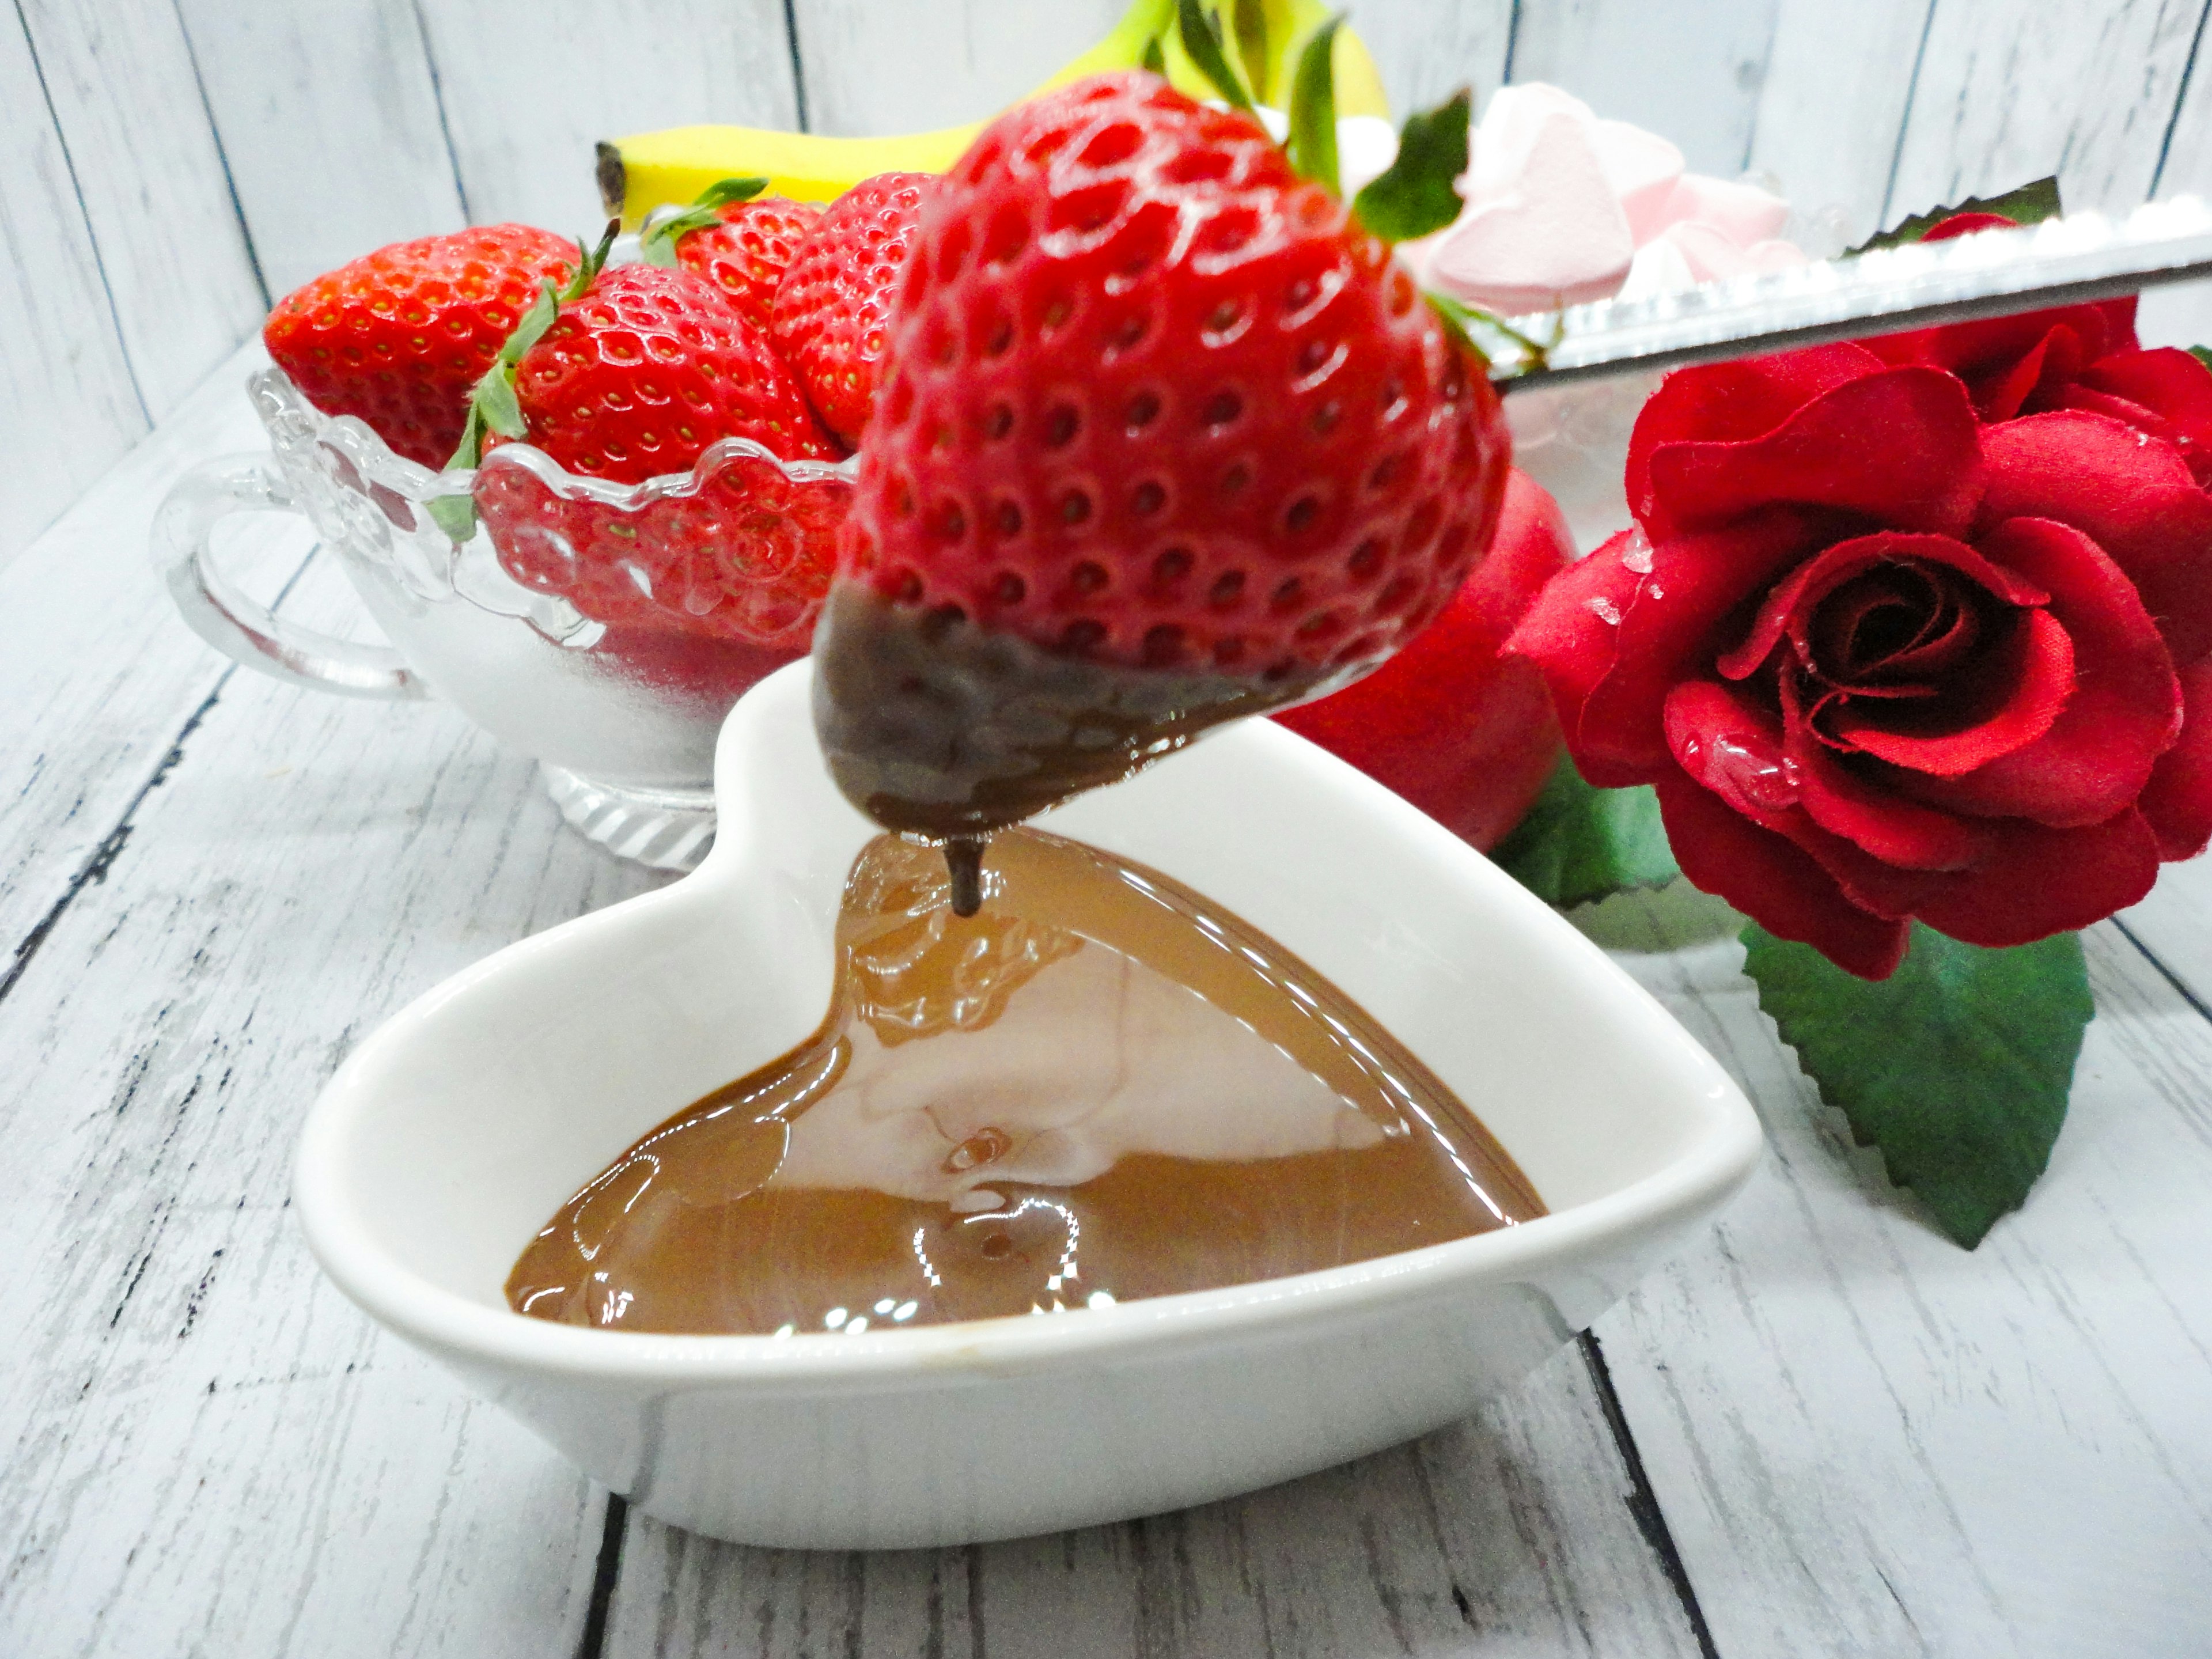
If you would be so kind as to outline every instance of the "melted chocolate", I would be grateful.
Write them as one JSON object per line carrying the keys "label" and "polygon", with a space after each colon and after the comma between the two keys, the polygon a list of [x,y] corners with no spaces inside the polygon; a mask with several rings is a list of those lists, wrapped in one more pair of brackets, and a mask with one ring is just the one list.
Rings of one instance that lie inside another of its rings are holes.
{"label": "melted chocolate", "polygon": [[944,864],[914,842],[879,837],[855,863],[839,917],[835,1004],[821,1030],[789,1053],[699,1101],[646,1135],[562,1207],[522,1254],[507,1285],[511,1305],[533,1317],[625,1329],[738,1333],[844,1330],[1043,1312],[1281,1276],[1391,1254],[1528,1218],[1543,1208],[1508,1156],[1434,1075],[1346,997],[1266,937],[1166,877],[1052,836],[1019,830],[995,838],[981,875],[991,907],[971,921],[954,916]]}
{"label": "melted chocolate", "polygon": [[848,799],[884,828],[939,842],[988,836],[1087,789],[1122,780],[1217,724],[1306,699],[1347,675],[1297,672],[1249,677],[1104,665],[1046,652],[1012,635],[980,629],[958,611],[894,604],[859,582],[833,584],[814,637],[816,728],[833,777]]}

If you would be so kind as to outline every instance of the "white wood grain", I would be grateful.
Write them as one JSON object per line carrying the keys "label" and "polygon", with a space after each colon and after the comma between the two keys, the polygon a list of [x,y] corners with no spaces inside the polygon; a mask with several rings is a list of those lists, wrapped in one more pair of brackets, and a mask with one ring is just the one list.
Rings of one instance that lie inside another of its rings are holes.
{"label": "white wood grain", "polygon": [[1826,0],[1778,0],[1771,52],[1760,91],[1751,152],[1752,167],[1771,173],[1801,213],[1808,216],[1832,205],[1846,215],[1853,243],[1879,228],[1920,45],[1934,0],[1864,0],[1843,7]]}
{"label": "white wood grain", "polygon": [[1690,1655],[1698,1650],[1682,1609],[1622,1501],[1626,1481],[1577,1351],[1566,1351],[1478,1418],[1411,1445],[1236,1501],[1122,1525],[976,1548],[868,1556],[763,1551],[711,1543],[647,1521],[631,1523],[605,1650],[610,1659],[743,1652],[768,1659],[830,1652],[922,1656],[958,1651],[1086,1659],[1237,1659],[1263,1653],[1284,1659],[1363,1659],[1389,1654]]}
{"label": "white wood grain", "polygon": [[1371,0],[1351,8],[1352,24],[1370,51],[1396,116],[1432,106],[1463,85],[1473,88],[1477,111],[1504,81],[1512,36],[1513,0],[1462,0],[1445,6],[1419,0]]}
{"label": "white wood grain", "polygon": [[177,10],[170,0],[112,0],[94,8],[54,0],[21,0],[17,10],[36,56],[95,242],[118,328],[148,414],[158,421],[258,325],[265,308]]}
{"label": "white wood grain", "polygon": [[[27,550],[0,571],[0,614],[13,618],[11,649],[0,653],[0,950],[12,951],[82,874],[131,800],[157,775],[179,726],[218,681],[228,662],[187,630],[154,573],[146,550],[155,509],[173,479],[188,466],[217,454],[267,447],[243,389],[250,369],[266,361],[257,342],[232,355],[173,416]],[[223,562],[265,601],[298,565],[313,541],[302,522],[256,514],[217,544]],[[0,977],[12,958],[0,955]]]}
{"label": "white wood grain", "polygon": [[2212,859],[2200,859],[2164,867],[2152,897],[2121,915],[2120,922],[2174,979],[2202,1004],[2212,1008]]}
{"label": "white wood grain", "polygon": [[1515,82],[1552,82],[1584,99],[1602,116],[1627,120],[1662,134],[1679,145],[1692,170],[1733,178],[1747,165],[1775,21],[1776,0],[1705,0],[1692,11],[1636,0],[1520,0],[1509,73]]}
{"label": "white wood grain", "polygon": [[[1972,1255],[1952,1247],[1918,1216],[1824,1111],[1757,1007],[1732,939],[1638,961],[1646,981],[1754,1094],[1771,1139],[1766,1169],[1720,1225],[1599,1325],[1624,1404],[1722,1654],[2201,1655],[2212,1634],[2212,1281],[2203,1270],[2207,1191],[2212,1191],[2212,1029],[2112,927],[2087,935],[2098,1006],[2052,1166],[2027,1204]],[[1618,939],[1641,927],[1653,946],[1686,935],[1627,900],[1611,924]]]}
{"label": "white wood grain", "polygon": [[652,884],[566,832],[524,761],[499,752],[449,710],[328,699],[238,672],[184,743],[167,784],[147,795],[104,882],[82,890],[0,1009],[0,1051],[11,1058],[0,1116],[13,1193],[0,1231],[13,1268],[0,1292],[12,1358],[0,1375],[0,1434],[11,1475],[0,1487],[0,1650],[11,1656],[209,1654],[541,1656],[574,1649],[591,1590],[605,1499],[542,1446],[373,1328],[319,1278],[286,1207],[290,1144],[302,1109],[353,1038],[420,990],[499,945]]}
{"label": "white wood grain", "polygon": [[0,491],[0,569],[149,428],[149,416],[131,378],[65,146],[52,120],[28,37],[20,27],[0,27],[0,249],[6,265],[0,291],[0,454],[4,454],[8,483]]}
{"label": "white wood grain", "polygon": [[798,0],[794,10],[811,131],[858,136],[892,135],[971,122],[1012,103],[1103,34],[1123,10],[1125,0],[1049,0],[1048,3],[1015,6],[980,0],[902,0],[894,8],[875,0]]}
{"label": "white wood grain", "polygon": [[459,228],[465,216],[416,5],[409,0],[352,0],[308,6],[253,5],[234,0],[178,0],[270,297],[280,297],[313,276],[389,241]]}
{"label": "white wood grain", "polygon": [[2069,208],[2125,209],[2146,198],[2203,9],[2202,0],[2112,0],[2091,6],[2078,0],[1936,0],[1885,216],[1887,220],[2056,173]]}
{"label": "white wood grain", "polygon": [[[703,122],[788,129],[797,124],[791,59],[781,0],[540,0],[523,15],[494,0],[444,0],[419,8],[441,90],[444,112],[471,218],[477,223],[516,219],[569,234],[594,229],[604,219],[594,174],[596,141],[638,131]],[[878,9],[879,22],[889,24],[904,5]]]}

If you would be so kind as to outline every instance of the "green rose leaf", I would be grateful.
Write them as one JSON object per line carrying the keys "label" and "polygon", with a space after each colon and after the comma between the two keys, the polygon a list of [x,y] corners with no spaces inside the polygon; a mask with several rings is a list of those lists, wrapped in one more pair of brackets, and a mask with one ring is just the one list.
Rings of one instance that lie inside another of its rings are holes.
{"label": "green rose leaf", "polygon": [[2004,216],[2026,227],[2061,215],[2063,210],[2056,176],[2042,178],[1989,198],[1974,198],[1910,217],[1847,252],[1846,258],[1877,249],[1917,243],[1943,220],[1964,213],[1985,213]]}
{"label": "green rose leaf", "polygon": [[2073,1073],[2093,1007],[2079,937],[2064,933],[2030,945],[1997,951],[1960,943],[1914,922],[1907,956],[1889,980],[1870,983],[1842,970],[1810,947],[1775,939],[1753,923],[1742,933],[1761,1003],[1828,1102],[1844,1110],[1859,1142],[1879,1149],[1893,1181],[1915,1191],[1950,1238],[1972,1249],[2001,1216],[2019,1206],[2045,1168],[2065,1115]]}
{"label": "green rose leaf", "polygon": [[1364,186],[1353,199],[1353,214],[1368,230],[1388,242],[1403,241],[1430,234],[1455,222],[1463,205],[1454,185],[1468,167],[1472,93],[1464,88],[1437,108],[1410,116],[1402,128],[1397,155],[1388,170]]}
{"label": "green rose leaf", "polygon": [[1509,874],[1544,901],[1566,908],[1623,891],[1665,886],[1680,874],[1668,843],[1656,796],[1648,787],[1602,790],[1586,783],[1570,760],[1563,757],[1540,799],[1491,857]]}

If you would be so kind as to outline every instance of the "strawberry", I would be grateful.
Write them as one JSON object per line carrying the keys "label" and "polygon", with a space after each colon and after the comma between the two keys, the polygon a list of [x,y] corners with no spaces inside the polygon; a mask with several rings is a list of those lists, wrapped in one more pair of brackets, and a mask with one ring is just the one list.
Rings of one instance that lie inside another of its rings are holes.
{"label": "strawberry", "polygon": [[309,402],[326,414],[361,417],[395,453],[431,469],[442,468],[462,439],[471,391],[544,282],[564,283],[577,265],[577,248],[566,240],[520,224],[500,224],[390,245],[313,280],[279,301],[264,327],[266,349]]}
{"label": "strawberry", "polygon": [[722,289],[740,314],[763,333],[769,330],[773,299],[787,269],[822,216],[819,206],[769,197],[730,204],[718,210],[717,223],[683,233],[674,244],[682,268],[708,278]]}
{"label": "strawberry", "polygon": [[859,445],[874,402],[879,359],[884,356],[891,293],[912,241],[931,174],[893,172],[862,180],[832,203],[790,261],[777,288],[770,315],[770,331],[778,351],[800,379],[813,408],[828,427],[849,445]]}
{"label": "strawberry", "polygon": [[698,462],[714,444],[744,438],[786,461],[834,463],[837,448],[815,422],[792,377],[714,283],[690,273],[641,264],[598,272],[545,323],[543,312],[526,320],[509,349],[514,383],[489,375],[477,402],[488,451],[523,437],[567,471],[625,485],[659,481],[629,507],[551,489],[527,465],[487,465],[474,495],[508,574],[528,585],[563,597],[599,622],[706,634],[796,654],[803,650],[827,582],[832,544],[845,493],[842,484],[795,482],[772,459],[733,447]]}
{"label": "strawberry", "polygon": [[1376,671],[1342,690],[1280,712],[1275,719],[1373,777],[1484,852],[1498,843],[1536,801],[1563,753],[1560,729],[1540,673],[1526,659],[1502,657],[1500,648],[1546,583],[1574,557],[1574,543],[1557,505],[1545,489],[1516,468],[1505,487],[1494,545],[1430,626]]}
{"label": "strawberry", "polygon": [[[997,119],[930,194],[890,321],[884,376],[817,648],[818,731],[842,787],[886,825],[956,841],[981,835],[1136,767],[1217,720],[1296,701],[1358,676],[1407,642],[1453,595],[1490,539],[1508,465],[1509,439],[1487,379],[1376,236],[1334,196],[1333,149],[1321,179],[1304,178],[1249,113],[1205,108],[1141,71],[1076,82]],[[1402,167],[1449,175],[1465,166],[1464,95],[1402,147]],[[1407,235],[1440,210],[1431,191],[1413,212],[1395,167],[1354,204]]]}

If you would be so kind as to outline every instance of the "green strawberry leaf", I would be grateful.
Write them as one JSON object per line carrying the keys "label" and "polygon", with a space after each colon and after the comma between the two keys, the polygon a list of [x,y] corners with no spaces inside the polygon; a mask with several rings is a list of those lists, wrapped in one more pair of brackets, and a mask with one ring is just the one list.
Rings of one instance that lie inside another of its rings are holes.
{"label": "green strawberry leaf", "polygon": [[542,338],[556,317],[559,301],[551,282],[541,283],[539,292],[502,345],[495,363],[512,368],[532,346]]}
{"label": "green strawberry leaf", "polygon": [[1779,940],[1753,923],[1742,934],[1761,1003],[1828,1102],[1844,1110],[1859,1142],[1879,1148],[1893,1181],[1914,1191],[1954,1242],[1972,1249],[2001,1216],[2019,1206],[2045,1168],[2065,1115],[2073,1072],[2093,1007],[2079,937],[2069,933],[2004,951],[1965,945],[1914,922],[1907,956],[1890,979],[1873,983],[1848,974],[1808,945]]}
{"label": "green strawberry leaf", "polygon": [[1656,795],[1648,787],[1602,790],[1586,783],[1570,759],[1563,757],[1540,797],[1508,837],[1491,854],[1492,860],[1541,900],[1567,908],[1623,891],[1664,886],[1680,876],[1661,819]]}
{"label": "green strawberry leaf", "polygon": [[1970,198],[1954,205],[1936,208],[1909,217],[1846,252],[1846,258],[1878,249],[1917,243],[1941,222],[1962,213],[2000,214],[2025,227],[2061,216],[2062,210],[2057,178],[2050,175],[1988,198]]}
{"label": "green strawberry leaf", "polygon": [[424,507],[434,522],[456,544],[465,543],[474,535],[477,519],[472,496],[443,496],[433,498],[424,502]]}
{"label": "green strawberry leaf", "polygon": [[1333,42],[1345,16],[1340,12],[1330,16],[1317,27],[1301,49],[1295,70],[1289,108],[1288,159],[1300,176],[1319,182],[1333,194],[1341,195],[1333,64]]}
{"label": "green strawberry leaf", "polygon": [[1141,67],[1149,72],[1164,77],[1168,71],[1159,38],[1156,36],[1147,41],[1141,57]]}
{"label": "green strawberry leaf", "polygon": [[527,427],[521,412],[508,366],[496,362],[477,384],[472,403],[472,413],[480,416],[483,424],[501,436],[518,441],[527,436]]}
{"label": "green strawberry leaf", "polygon": [[645,262],[668,269],[681,268],[675,246],[687,234],[720,223],[720,208],[730,204],[752,199],[766,189],[769,181],[766,177],[726,178],[708,186],[687,209],[648,224],[641,236],[640,252]]}
{"label": "green strawberry leaf", "polygon": [[1493,383],[1502,383],[1545,366],[1549,351],[1560,339],[1564,324],[1557,313],[1553,314],[1550,340],[1537,340],[1490,312],[1467,305],[1448,295],[1425,290],[1424,296],[1455,340],[1481,359]]}
{"label": "green strawberry leaf", "polygon": [[2188,348],[2189,353],[2209,368],[2212,368],[2212,349],[2203,345]]}
{"label": "green strawberry leaf", "polygon": [[1212,82],[1230,107],[1249,113],[1254,110],[1250,97],[1227,59],[1218,23],[1203,10],[1196,0],[1178,0],[1177,25],[1182,46],[1195,67]]}
{"label": "green strawberry leaf", "polygon": [[1352,204],[1354,216],[1371,232],[1389,242],[1408,240],[1444,228],[1458,217],[1462,204],[1454,183],[1468,169],[1471,92],[1464,88],[1441,106],[1410,116],[1402,129],[1398,153],[1390,167],[1357,193]]}

